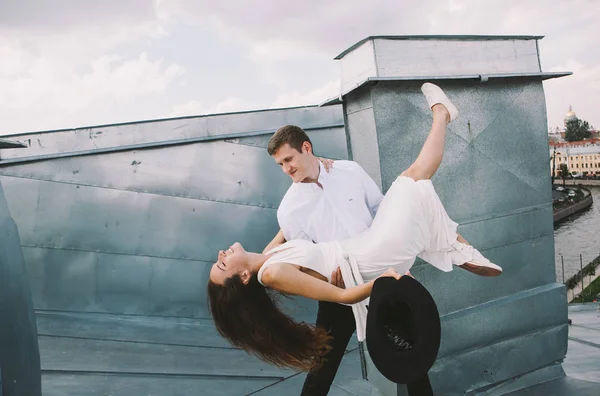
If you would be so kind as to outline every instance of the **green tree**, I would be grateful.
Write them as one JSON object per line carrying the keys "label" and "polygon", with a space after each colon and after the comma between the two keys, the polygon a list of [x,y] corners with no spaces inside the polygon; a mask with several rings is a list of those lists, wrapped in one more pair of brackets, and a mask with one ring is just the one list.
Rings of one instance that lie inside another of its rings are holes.
{"label": "green tree", "polygon": [[561,165],[560,163],[559,171],[560,171],[563,182],[563,186],[565,186],[565,181],[566,177],[569,173],[569,170],[567,164],[563,163]]}
{"label": "green tree", "polygon": [[551,174],[552,176],[551,178],[552,184],[553,186],[556,174],[556,146],[554,146],[553,153],[552,158],[551,156],[552,166],[552,170]]}
{"label": "green tree", "polygon": [[590,127],[589,123],[578,118],[574,119],[569,121],[568,120],[566,125],[565,140],[570,142],[573,141],[580,141],[590,137]]}

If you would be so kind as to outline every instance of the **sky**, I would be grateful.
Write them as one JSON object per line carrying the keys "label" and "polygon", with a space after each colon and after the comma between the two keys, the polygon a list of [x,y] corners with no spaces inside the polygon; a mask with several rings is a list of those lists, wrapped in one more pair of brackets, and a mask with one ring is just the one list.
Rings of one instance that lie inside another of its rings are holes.
{"label": "sky", "polygon": [[431,34],[542,35],[540,50],[542,71],[572,71],[574,75],[544,82],[549,127],[562,126],[564,116],[570,104],[579,117],[600,128],[600,112],[595,110],[600,103],[600,0],[454,0],[446,1],[418,0],[305,0],[296,2],[268,0],[193,0],[0,0],[0,135],[183,116],[317,104],[337,95],[339,90],[340,64],[332,58],[366,36]]}

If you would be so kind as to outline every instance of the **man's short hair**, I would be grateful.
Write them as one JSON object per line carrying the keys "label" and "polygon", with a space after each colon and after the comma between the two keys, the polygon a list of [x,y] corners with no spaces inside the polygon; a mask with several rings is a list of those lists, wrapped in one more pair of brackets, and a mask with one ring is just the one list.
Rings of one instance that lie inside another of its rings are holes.
{"label": "man's short hair", "polygon": [[302,153],[302,144],[307,141],[311,144],[312,149],[312,142],[304,130],[298,126],[292,125],[287,125],[278,129],[269,141],[267,150],[268,150],[269,155],[273,155],[279,148],[287,143],[293,148]]}

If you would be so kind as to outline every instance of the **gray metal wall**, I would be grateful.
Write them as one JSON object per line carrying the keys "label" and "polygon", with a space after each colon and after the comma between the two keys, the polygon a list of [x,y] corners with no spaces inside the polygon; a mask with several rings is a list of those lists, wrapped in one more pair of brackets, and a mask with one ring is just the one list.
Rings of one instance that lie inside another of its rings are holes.
{"label": "gray metal wall", "polygon": [[17,229],[6,203],[2,186],[0,182],[0,353],[0,396],[41,395],[40,355],[37,334],[36,320],[31,299],[29,280],[25,267]]}
{"label": "gray metal wall", "polygon": [[[555,283],[551,185],[547,144],[545,99],[541,81],[537,79],[500,79],[481,83],[471,80],[439,82],[459,108],[461,118],[450,125],[446,140],[445,157],[433,181],[437,191],[451,217],[460,224],[459,233],[505,270],[498,278],[483,278],[459,269],[445,274],[422,262],[411,271],[432,293],[442,316],[442,342],[438,359],[430,373],[434,390],[443,395],[458,394],[496,384],[556,363],[565,356],[567,344],[567,312],[564,286]],[[368,171],[379,170],[382,186],[385,192],[397,176],[413,162],[422,147],[431,125],[431,113],[420,89],[421,81],[409,82],[380,82],[374,86],[365,86],[348,95],[345,106],[353,158],[363,163]],[[388,395],[396,394],[395,385],[388,383],[371,367],[368,374]]]}
{"label": "gray metal wall", "polygon": [[[27,269],[30,275],[34,304],[36,309],[193,317],[208,317],[205,290],[209,268],[216,258],[217,251],[239,240],[248,250],[261,251],[277,231],[276,208],[291,182],[267,154],[265,145],[276,128],[289,123],[304,127],[312,138],[318,155],[341,159],[347,158],[347,148],[341,107],[303,107],[288,109],[187,118],[8,136],[27,144],[29,148],[17,150],[0,150],[0,177],[9,207],[19,230]],[[315,305],[299,299],[296,315],[314,319]]]}

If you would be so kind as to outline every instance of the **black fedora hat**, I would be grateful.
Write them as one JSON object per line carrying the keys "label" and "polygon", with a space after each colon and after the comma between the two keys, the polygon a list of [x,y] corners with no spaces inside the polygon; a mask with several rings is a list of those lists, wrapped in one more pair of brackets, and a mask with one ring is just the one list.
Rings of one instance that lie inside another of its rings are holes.
{"label": "black fedora hat", "polygon": [[368,309],[366,329],[366,343],[369,354],[376,368],[390,381],[401,384],[410,384],[421,380],[425,377],[435,361],[439,350],[441,334],[441,327],[438,309],[432,297],[425,287],[412,277],[408,276],[403,276],[398,280],[392,277],[383,277],[376,280],[373,286]]}

